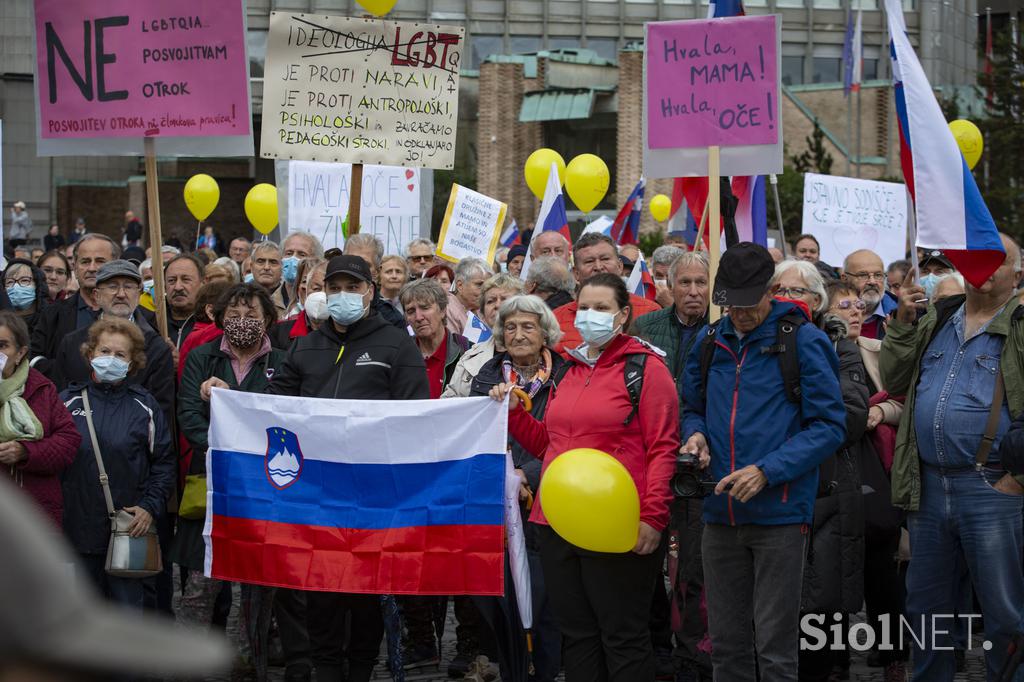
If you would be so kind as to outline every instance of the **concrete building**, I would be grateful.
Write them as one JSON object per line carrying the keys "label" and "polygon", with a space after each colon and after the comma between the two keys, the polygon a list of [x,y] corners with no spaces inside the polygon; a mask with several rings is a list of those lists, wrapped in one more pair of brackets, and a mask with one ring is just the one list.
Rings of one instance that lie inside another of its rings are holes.
{"label": "concrete building", "polygon": [[[706,16],[707,0],[400,0],[389,18],[465,25],[468,45],[461,84],[457,176],[476,177],[480,190],[507,200],[522,225],[536,212],[537,203],[522,182],[522,162],[530,151],[545,144],[560,150],[567,159],[585,150],[603,156],[613,171],[613,190],[604,207],[617,206],[639,177],[638,120],[641,81],[638,69],[644,22]],[[144,215],[141,159],[128,157],[84,157],[38,158],[35,153],[32,0],[4,0],[0,5],[0,117],[3,121],[3,207],[5,225],[11,201],[26,201],[39,238],[54,219],[67,231],[77,215],[84,215],[91,228],[116,234],[124,209]],[[796,153],[817,117],[824,125],[840,173],[855,150],[845,131],[846,104],[837,93],[848,0],[745,0],[748,14],[779,13],[783,21],[782,76],[787,87],[784,135],[791,153]],[[975,81],[978,0],[903,0],[908,27],[934,85],[967,86]],[[878,0],[859,0],[864,10],[865,78],[869,80],[861,99],[863,173],[867,176],[895,174],[891,98],[888,93],[885,24]],[[274,181],[271,163],[257,160],[196,159],[160,162],[164,224],[187,234],[194,223],[184,210],[179,187],[189,175],[202,169],[228,181],[221,194],[228,206],[240,206],[239,194],[256,181]],[[363,15],[355,0],[246,0],[255,131],[259,129],[262,107],[262,80],[270,10]],[[248,230],[240,211],[223,212],[222,237]]]}

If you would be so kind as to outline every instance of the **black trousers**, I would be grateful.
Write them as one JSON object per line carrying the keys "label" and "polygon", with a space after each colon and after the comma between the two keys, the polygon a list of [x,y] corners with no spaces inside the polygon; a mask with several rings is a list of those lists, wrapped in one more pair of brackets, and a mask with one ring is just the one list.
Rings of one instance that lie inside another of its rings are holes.
{"label": "black trousers", "polygon": [[[879,635],[879,617],[888,614],[894,633],[904,611],[904,578],[900,575],[895,555],[898,549],[900,534],[899,528],[895,528],[887,535],[879,534],[866,536],[865,541],[864,592],[868,623],[876,629],[876,642]],[[906,661],[909,653],[899,647],[899,637],[893,637],[896,648],[892,651],[878,651],[883,665],[895,661]]]}
{"label": "black trousers", "polygon": [[[349,682],[368,682],[376,664],[384,631],[384,626],[379,595],[373,595],[320,592],[306,592],[307,619],[313,662],[319,682],[340,682],[345,678]],[[347,657],[348,663],[348,676],[343,679],[344,661]],[[346,645],[346,620],[349,621],[347,648]]]}
{"label": "black trousers", "polygon": [[660,549],[649,555],[596,553],[580,549],[566,542],[549,527],[539,527],[541,558],[550,601],[563,638],[563,662],[566,682],[649,682],[655,679],[656,665],[652,648],[649,622],[655,582],[659,577],[664,551]]}

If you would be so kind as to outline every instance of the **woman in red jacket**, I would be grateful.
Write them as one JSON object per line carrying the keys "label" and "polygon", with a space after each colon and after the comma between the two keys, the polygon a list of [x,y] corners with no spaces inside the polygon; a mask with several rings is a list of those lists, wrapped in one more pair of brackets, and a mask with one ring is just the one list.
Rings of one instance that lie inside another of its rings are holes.
{"label": "woman in red jacket", "polygon": [[[568,543],[549,527],[542,511],[543,497],[539,497],[529,520],[537,525],[543,569],[555,616],[563,635],[563,660],[567,681],[647,682],[655,678],[655,663],[648,624],[651,603],[664,556],[661,538],[669,517],[670,482],[679,445],[678,398],[672,378],[658,351],[626,334],[631,314],[627,291],[620,277],[605,273],[586,279],[579,292],[575,325],[585,342],[569,352],[572,365],[555,389],[543,421],[538,421],[521,408],[514,394],[510,400],[509,428],[512,436],[530,453],[543,460],[543,472],[554,458],[573,448],[593,448],[610,453],[629,470],[640,496],[641,510],[637,544],[630,553],[614,554],[586,551]],[[625,379],[625,367],[629,356],[646,355],[639,404],[634,414]],[[503,383],[491,390],[491,397],[500,401],[514,385]]]}
{"label": "woman in red jacket", "polygon": [[72,419],[49,379],[30,367],[26,357],[29,352],[29,331],[23,319],[10,311],[1,311],[0,316],[0,363],[2,370],[0,385],[0,470],[5,472],[49,514],[58,529],[62,524],[63,502],[60,474],[74,461],[81,439]]}

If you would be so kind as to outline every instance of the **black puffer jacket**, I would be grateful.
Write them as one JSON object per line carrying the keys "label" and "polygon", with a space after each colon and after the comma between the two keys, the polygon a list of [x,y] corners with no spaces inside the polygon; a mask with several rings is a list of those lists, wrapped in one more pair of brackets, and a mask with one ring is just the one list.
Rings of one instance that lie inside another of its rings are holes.
{"label": "black puffer jacket", "polygon": [[422,356],[407,331],[389,324],[372,311],[368,316],[349,326],[345,333],[339,333],[332,322],[326,321],[314,332],[293,341],[283,362],[266,390],[268,394],[310,397],[378,400],[385,399],[426,399],[430,398],[425,365]]}
{"label": "black puffer jacket", "polygon": [[815,503],[812,536],[804,572],[801,611],[807,613],[854,613],[860,610],[863,600],[864,516],[860,466],[866,429],[869,397],[866,374],[858,348],[854,342],[844,338],[835,344],[839,358],[840,384],[847,413],[846,422],[847,439],[842,448],[820,466],[818,493]]}
{"label": "black puffer jacket", "polygon": [[[143,507],[156,519],[165,514],[167,502],[175,483],[175,458],[168,426],[158,403],[143,387],[125,382],[116,385],[90,382],[87,387],[95,427],[115,509],[131,506]],[[73,384],[60,394],[82,438],[76,459],[63,475],[64,515],[65,534],[78,552],[85,554],[105,554],[109,540],[110,525],[82,400],[83,384]]]}

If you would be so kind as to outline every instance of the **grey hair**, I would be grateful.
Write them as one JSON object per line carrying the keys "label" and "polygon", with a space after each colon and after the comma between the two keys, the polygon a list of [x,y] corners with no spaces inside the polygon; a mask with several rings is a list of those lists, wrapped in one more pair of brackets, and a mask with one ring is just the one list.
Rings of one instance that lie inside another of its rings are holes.
{"label": "grey hair", "polygon": [[466,281],[478,273],[483,273],[485,278],[493,274],[493,270],[484,259],[473,257],[468,257],[460,260],[454,269],[454,277],[453,284],[457,281]]}
{"label": "grey hair", "polygon": [[532,261],[527,277],[526,283],[536,283],[536,290],[551,293],[563,291],[571,295],[575,293],[575,280],[566,262],[557,256],[544,256]]}
{"label": "grey hair", "polygon": [[238,264],[228,257],[219,257],[213,261],[212,265],[228,268],[230,270],[233,282],[238,284],[240,281],[240,270]]}
{"label": "grey hair", "polygon": [[428,246],[432,254],[436,249],[436,244],[429,239],[423,238],[418,238],[411,241],[406,245],[405,252],[405,256],[409,257],[411,248],[415,246]]}
{"label": "grey hair", "polygon": [[493,329],[496,350],[501,351],[506,350],[503,344],[503,330],[506,319],[517,313],[532,314],[538,316],[541,330],[545,346],[554,347],[561,339],[563,335],[557,320],[551,310],[542,299],[533,295],[517,295],[506,300],[499,308]]}
{"label": "grey hair", "polygon": [[179,248],[169,245],[163,245],[161,248],[161,254],[172,254],[176,256],[181,254],[181,250]]}
{"label": "grey hair", "polygon": [[409,273],[409,268],[408,263],[404,257],[399,255],[394,254],[390,254],[383,257],[381,261],[381,267],[386,262],[390,262],[393,260],[396,262],[400,263],[406,274],[407,277]]}
{"label": "grey hair", "polygon": [[1007,234],[1000,232],[1000,236],[1013,244],[1016,251],[1016,256],[1014,262],[1014,272],[1021,272],[1022,268],[1022,257],[1020,245],[1014,238]]}
{"label": "grey hair", "polygon": [[677,272],[681,267],[698,266],[704,270],[705,274],[709,275],[709,265],[706,253],[702,251],[684,251],[683,254],[674,260],[671,265],[668,272],[668,279],[670,285],[675,282]]}
{"label": "grey hair", "polygon": [[791,270],[796,270],[806,284],[806,288],[819,297],[820,304],[811,312],[818,314],[823,312],[829,307],[829,299],[822,276],[816,266],[811,262],[800,260],[784,261],[776,265],[775,272],[768,285],[773,286],[777,284],[782,275]]}
{"label": "grey hair", "polygon": [[276,242],[265,240],[263,241],[255,242],[251,250],[250,257],[253,262],[256,260],[257,253],[268,250],[273,250],[277,251],[279,257],[283,255],[282,249],[280,247]]}
{"label": "grey hair", "polygon": [[[556,231],[547,230],[545,231],[535,232],[531,240],[529,248],[531,256],[537,256],[535,247],[536,243],[534,240],[544,234],[552,234],[557,236],[565,247],[567,251],[570,249],[570,242],[561,233]],[[612,242],[612,243],[614,247],[614,242]]]}
{"label": "grey hair", "polygon": [[427,303],[435,303],[441,311],[445,311],[448,304],[448,294],[438,282],[431,278],[419,278],[406,283],[402,288],[399,294],[399,299],[404,309],[410,302]]}
{"label": "grey hair", "polygon": [[506,273],[501,273],[492,276],[483,283],[479,300],[478,308],[482,310],[487,295],[491,290],[496,288],[514,291],[517,294],[522,294],[524,285],[523,281],[517,277]]}
{"label": "grey hair", "polygon": [[655,249],[651,257],[652,268],[659,265],[670,266],[680,257],[688,252],[672,245],[662,245]]}
{"label": "grey hair", "polygon": [[954,278],[959,284],[961,288],[965,288],[965,280],[963,276],[960,272],[954,270],[947,273],[939,276],[936,286],[940,282],[948,278]]}
{"label": "grey hair", "polygon": [[358,233],[349,237],[345,242],[343,253],[348,253],[349,247],[360,249],[373,249],[375,256],[375,261],[378,268],[381,264],[384,254],[384,246],[381,240],[372,234],[368,233]]}
{"label": "grey hair", "polygon": [[140,263],[138,267],[138,272],[139,270],[140,277],[144,277],[143,272],[146,268],[152,269],[152,258],[147,258]]}
{"label": "grey hair", "polygon": [[324,258],[324,249],[319,239],[314,235],[306,231],[292,231],[287,234],[282,243],[282,245],[287,243],[291,239],[295,237],[301,237],[309,240],[313,247],[313,253],[312,255],[320,259]]}
{"label": "grey hair", "polygon": [[77,260],[77,254],[80,246],[90,240],[99,240],[107,242],[111,246],[112,254],[112,259],[116,260],[120,259],[122,251],[121,246],[112,239],[106,235],[98,233],[86,233],[74,244],[73,251],[73,258]]}

